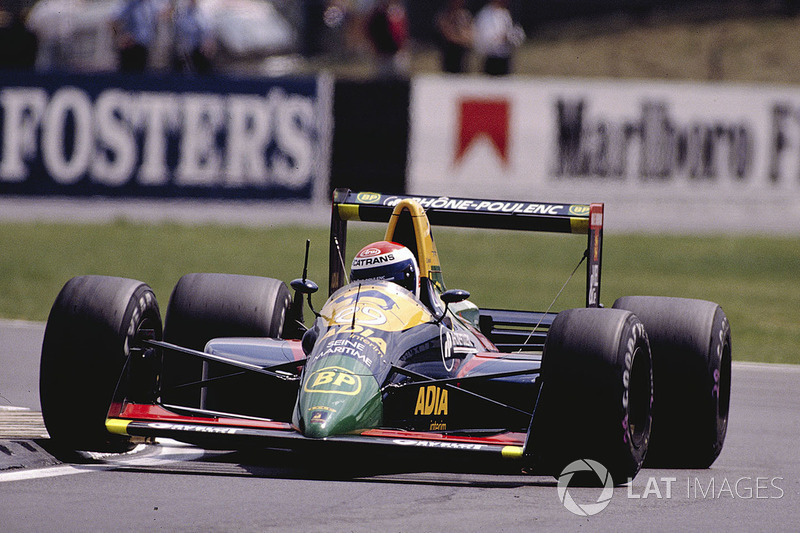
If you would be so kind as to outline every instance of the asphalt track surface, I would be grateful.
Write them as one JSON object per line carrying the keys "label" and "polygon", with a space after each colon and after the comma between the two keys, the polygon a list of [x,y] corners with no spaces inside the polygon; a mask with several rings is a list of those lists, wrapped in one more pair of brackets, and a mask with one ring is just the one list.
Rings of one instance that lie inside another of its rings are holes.
{"label": "asphalt track surface", "polygon": [[[573,514],[560,502],[556,479],[535,476],[450,473],[411,473],[371,475],[354,479],[303,467],[303,462],[284,452],[247,457],[233,452],[208,452],[168,440],[124,456],[99,457],[63,464],[46,453],[47,439],[33,437],[44,433],[38,413],[38,359],[43,331],[41,323],[0,322],[0,531],[113,531],[117,530],[220,531],[516,531],[550,530],[567,531],[796,531],[800,520],[800,367],[734,363],[730,424],[725,449],[709,470],[643,470],[629,486],[616,487],[606,507],[590,517]],[[599,489],[569,487],[566,494],[585,508],[605,498]]]}

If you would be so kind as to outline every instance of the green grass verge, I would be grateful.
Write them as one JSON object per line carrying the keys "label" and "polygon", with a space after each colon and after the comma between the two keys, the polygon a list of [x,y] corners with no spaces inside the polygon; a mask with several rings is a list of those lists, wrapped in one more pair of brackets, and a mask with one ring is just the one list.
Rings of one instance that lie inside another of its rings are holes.
{"label": "green grass verge", "polygon": [[[105,225],[83,224],[0,223],[0,318],[44,321],[61,286],[74,275],[102,274],[136,278],[151,284],[165,312],[171,289],[184,272],[224,272],[271,276],[288,282],[301,274],[305,239],[312,239],[309,277],[317,281],[326,295],[327,275],[327,228],[283,227],[264,229],[214,226],[149,225],[120,222]],[[712,300],[722,304],[732,324],[735,360],[800,363],[800,282],[800,249],[797,238],[644,236],[608,234],[605,239],[601,301],[609,307],[618,296],[640,294],[679,296]],[[579,261],[586,243],[582,237],[438,229],[436,234],[447,286],[468,289],[479,306],[546,310]],[[583,305],[585,268],[581,267],[552,308],[556,310]],[[382,238],[383,225],[351,226],[346,262],[362,244]],[[323,294],[314,299],[319,307]]]}

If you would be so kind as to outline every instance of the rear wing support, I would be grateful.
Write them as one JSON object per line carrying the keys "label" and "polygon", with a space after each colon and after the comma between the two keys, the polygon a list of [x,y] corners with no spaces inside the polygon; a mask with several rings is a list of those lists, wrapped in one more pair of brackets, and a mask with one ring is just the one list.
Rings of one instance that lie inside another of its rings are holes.
{"label": "rear wing support", "polygon": [[469,228],[496,229],[581,234],[588,234],[586,307],[599,307],[602,254],[603,216],[604,204],[559,204],[444,197],[387,195],[367,192],[354,192],[347,189],[336,189],[333,195],[329,260],[329,294],[346,284],[346,237],[348,221],[389,222],[395,204],[404,199],[414,199],[424,208],[431,225]]}

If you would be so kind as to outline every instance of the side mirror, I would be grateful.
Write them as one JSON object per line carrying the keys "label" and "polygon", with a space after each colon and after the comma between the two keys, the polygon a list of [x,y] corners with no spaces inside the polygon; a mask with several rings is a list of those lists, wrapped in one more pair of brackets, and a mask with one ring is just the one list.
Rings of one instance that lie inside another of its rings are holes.
{"label": "side mirror", "polygon": [[307,300],[309,307],[314,315],[318,316],[317,312],[315,311],[311,302],[311,295],[318,291],[319,287],[316,283],[308,279],[303,278],[301,279],[296,279],[290,282],[290,286],[295,292],[294,300],[292,306],[295,310],[296,315],[295,320],[302,323],[304,321],[302,309],[303,303],[303,295],[307,295]]}
{"label": "side mirror", "polygon": [[285,338],[298,338],[306,329],[304,322],[303,303],[303,295],[307,295],[307,299],[309,307],[314,315],[318,316],[311,303],[311,294],[317,292],[319,288],[317,284],[307,278],[310,240],[306,240],[305,257],[302,278],[296,279],[290,282],[290,286],[295,292],[293,300],[289,308],[284,329],[284,334],[290,335]]}
{"label": "side mirror", "polygon": [[444,292],[441,296],[442,301],[447,305],[457,303],[465,300],[470,297],[470,293],[465,290],[456,289],[452,289]]}
{"label": "side mirror", "polygon": [[308,295],[313,294],[318,291],[319,287],[316,283],[308,279],[296,279],[290,282],[291,288],[297,292]]}
{"label": "side mirror", "polygon": [[467,290],[453,289],[445,291],[441,296],[441,300],[445,303],[445,308],[440,316],[436,317],[436,322],[440,324],[446,315],[449,305],[463,301],[469,298],[470,294]]}

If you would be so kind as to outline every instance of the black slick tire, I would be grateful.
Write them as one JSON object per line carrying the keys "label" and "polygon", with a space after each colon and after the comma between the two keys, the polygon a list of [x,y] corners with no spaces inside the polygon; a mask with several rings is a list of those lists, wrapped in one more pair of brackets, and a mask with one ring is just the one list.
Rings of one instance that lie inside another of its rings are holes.
{"label": "black slick tire", "polygon": [[726,315],[718,304],[706,301],[680,298],[644,296],[626,296],[618,299],[614,304],[615,308],[633,311],[644,324],[649,336],[653,357],[655,397],[653,409],[654,423],[650,449],[645,466],[681,468],[708,468],[722,451],[727,430],[730,402],[732,350],[730,326]]}
{"label": "black slick tire", "polygon": [[[652,418],[652,365],[647,335],[641,323],[632,313],[620,310],[584,308],[563,311],[554,319],[545,343],[542,372],[542,387],[532,423],[530,438],[536,470],[558,477],[565,467],[575,461],[591,459],[603,465],[615,484],[622,484],[633,478],[641,468],[648,447]],[[582,480],[588,484],[605,483],[603,479]]]}
{"label": "black slick tire", "polygon": [[[165,341],[202,352],[209,340],[222,337],[261,337],[280,338],[291,299],[288,288],[282,281],[270,278],[232,274],[195,273],[182,276],[171,295],[165,318]],[[230,372],[219,365],[210,364],[203,368],[203,363],[196,358],[169,353],[164,355],[163,368],[163,391],[162,399],[164,403],[229,412],[252,412],[248,394],[251,388],[247,378],[221,380],[220,384],[203,392],[199,387],[169,390],[171,387]]]}
{"label": "black slick tire", "polygon": [[105,420],[117,386],[136,334],[141,329],[152,329],[156,338],[160,338],[162,327],[161,316],[155,296],[149,286],[139,281],[122,278],[101,276],[79,276],[68,281],[58,295],[51,309],[45,330],[40,363],[40,400],[43,418],[53,446],[64,451],[123,452],[131,448],[130,437],[110,434],[105,428]]}

